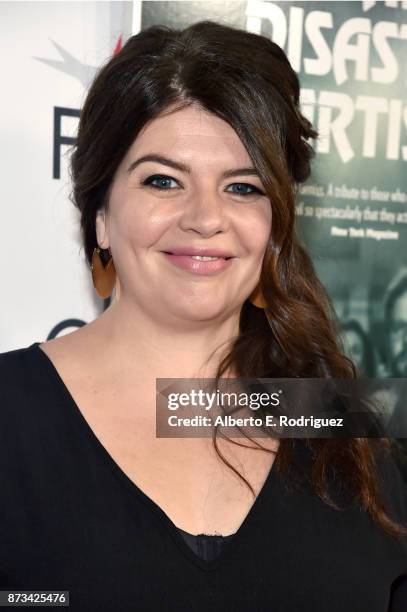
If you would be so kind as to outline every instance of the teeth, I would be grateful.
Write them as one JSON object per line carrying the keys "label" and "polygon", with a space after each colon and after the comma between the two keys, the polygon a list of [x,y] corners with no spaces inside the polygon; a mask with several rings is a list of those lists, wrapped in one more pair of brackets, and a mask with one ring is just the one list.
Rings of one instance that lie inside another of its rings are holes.
{"label": "teeth", "polygon": [[193,259],[203,261],[210,261],[219,259],[218,257],[204,256],[192,256]]}

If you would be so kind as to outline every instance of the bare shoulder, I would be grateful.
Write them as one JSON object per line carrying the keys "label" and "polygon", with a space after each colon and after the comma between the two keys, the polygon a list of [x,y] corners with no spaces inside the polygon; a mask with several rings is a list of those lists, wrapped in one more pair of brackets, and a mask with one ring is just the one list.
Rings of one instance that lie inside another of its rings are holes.
{"label": "bare shoulder", "polygon": [[84,327],[62,336],[44,342],[39,345],[41,350],[49,357],[56,367],[60,367],[69,371],[75,370],[81,372],[93,363],[99,354],[98,346],[99,347],[97,336],[89,331],[87,324]]}
{"label": "bare shoulder", "polygon": [[114,381],[109,372],[109,368],[105,358],[106,351],[101,349],[102,344],[99,338],[95,335],[93,330],[88,331],[87,325],[73,332],[40,344],[40,348],[46,355],[57,371],[65,386],[84,415],[91,420],[91,426],[96,426],[91,415],[99,412],[103,402],[109,404],[111,392],[114,387]]}

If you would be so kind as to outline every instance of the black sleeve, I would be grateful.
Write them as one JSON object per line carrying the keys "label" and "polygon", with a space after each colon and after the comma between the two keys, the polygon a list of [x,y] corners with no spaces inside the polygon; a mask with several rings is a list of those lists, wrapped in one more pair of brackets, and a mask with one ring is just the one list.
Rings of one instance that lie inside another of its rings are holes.
{"label": "black sleeve", "polygon": [[[384,495],[391,517],[398,522],[403,524],[407,529],[407,485],[401,473],[398,457],[395,453],[395,448],[393,445],[389,453],[382,451],[378,452],[375,456],[376,465],[378,470],[380,481],[380,487]],[[405,539],[406,544],[407,546],[407,539]]]}
{"label": "black sleeve", "polygon": [[403,576],[396,580],[392,587],[390,604],[388,612],[407,612],[407,573],[403,578]]}
{"label": "black sleeve", "polygon": [[[407,527],[407,487],[400,471],[398,462],[393,452],[388,454],[376,456],[376,462],[381,482],[381,487],[385,497],[391,517],[398,522]],[[400,575],[393,583],[391,591],[390,603],[388,612],[407,612],[407,537],[401,540],[405,550],[406,567],[404,575]]]}
{"label": "black sleeve", "polygon": [[[394,452],[394,446],[391,455],[380,462],[379,471],[383,480],[383,488],[392,518],[401,523],[407,528],[407,484],[400,471],[400,456]],[[389,612],[407,612],[407,538],[404,538],[404,544],[406,551],[406,563],[405,574],[396,579],[392,585]]]}

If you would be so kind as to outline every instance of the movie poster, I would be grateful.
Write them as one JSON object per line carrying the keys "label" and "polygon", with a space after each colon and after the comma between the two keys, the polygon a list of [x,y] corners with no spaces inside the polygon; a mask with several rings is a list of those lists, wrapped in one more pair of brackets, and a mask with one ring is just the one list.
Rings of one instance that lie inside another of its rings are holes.
{"label": "movie poster", "polygon": [[313,164],[313,174],[298,194],[297,213],[298,233],[311,254],[318,274],[328,291],[343,329],[344,347],[363,373],[369,376],[388,377],[407,377],[407,178],[405,167],[407,156],[407,114],[406,91],[407,69],[407,2],[274,2],[250,0],[246,2],[166,2],[142,2],[142,28],[157,23],[181,28],[198,19],[213,19],[268,36],[284,49],[301,82],[301,104],[303,112],[313,123],[320,136],[314,144],[316,154]]}

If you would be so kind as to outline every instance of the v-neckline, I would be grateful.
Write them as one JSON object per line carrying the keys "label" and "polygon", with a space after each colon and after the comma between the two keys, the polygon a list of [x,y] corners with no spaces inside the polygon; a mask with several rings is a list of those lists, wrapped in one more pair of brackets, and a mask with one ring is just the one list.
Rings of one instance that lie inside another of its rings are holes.
{"label": "v-neckline", "polygon": [[138,486],[123,470],[108,451],[91,427],[73,397],[54,363],[46,353],[40,347],[41,342],[35,342],[26,348],[40,354],[40,360],[50,374],[53,385],[62,399],[70,414],[77,422],[82,431],[88,438],[93,446],[113,473],[121,482],[132,496],[135,496],[159,518],[161,523],[165,526],[174,543],[189,560],[203,570],[208,571],[215,569],[221,564],[225,563],[228,557],[234,553],[235,548],[238,552],[240,542],[255,520],[270,491],[274,486],[276,478],[275,459],[271,467],[260,491],[239,527],[234,533],[231,541],[225,542],[222,552],[213,560],[207,561],[197,556],[184,539],[177,526],[161,507]]}

